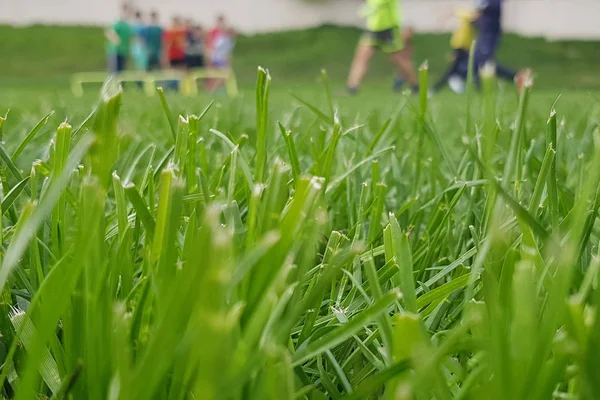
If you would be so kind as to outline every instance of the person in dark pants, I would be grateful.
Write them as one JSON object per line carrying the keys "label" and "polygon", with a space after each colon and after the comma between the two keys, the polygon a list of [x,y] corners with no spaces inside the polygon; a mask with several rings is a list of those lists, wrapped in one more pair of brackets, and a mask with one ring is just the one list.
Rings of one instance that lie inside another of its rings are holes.
{"label": "person in dark pants", "polygon": [[206,36],[203,28],[199,25],[189,27],[188,39],[186,49],[186,65],[188,69],[203,68],[205,65],[205,44]]}
{"label": "person in dark pants", "polygon": [[124,5],[121,12],[120,18],[113,24],[105,30],[105,36],[107,40],[106,51],[107,49],[108,69],[111,74],[122,72],[126,67],[127,59],[129,55],[130,43],[132,35],[132,28],[128,21],[130,17],[131,9],[126,5]]}
{"label": "person in dark pants", "polygon": [[495,64],[496,76],[514,82],[520,91],[526,80],[530,77],[531,73],[528,69],[518,72],[499,64],[496,60],[496,54],[502,34],[501,21],[503,0],[476,0],[476,7],[477,13],[476,22],[478,30],[478,35],[474,58],[475,80],[479,85],[479,77],[482,67],[490,62]]}
{"label": "person in dark pants", "polygon": [[161,68],[162,60],[163,42],[162,44],[163,36],[163,30],[160,24],[158,13],[154,10],[151,14],[151,21],[145,32],[145,40],[148,52],[148,71],[157,70]]}
{"label": "person in dark pants", "polygon": [[[170,28],[164,31],[163,36],[163,51],[168,61],[170,68],[175,70],[184,71],[186,68],[186,62],[185,55],[187,40],[187,31],[183,25],[179,17],[175,17]],[[179,89],[179,81],[170,81],[168,87],[175,90]]]}
{"label": "person in dark pants", "polygon": [[459,10],[456,14],[459,20],[459,24],[457,28],[454,32],[451,39],[451,46],[453,51],[451,64],[444,73],[430,89],[434,92],[441,90],[449,81],[453,77],[460,78],[463,82],[467,79],[470,48],[475,37],[475,33],[473,21],[475,17],[474,13],[467,10]]}

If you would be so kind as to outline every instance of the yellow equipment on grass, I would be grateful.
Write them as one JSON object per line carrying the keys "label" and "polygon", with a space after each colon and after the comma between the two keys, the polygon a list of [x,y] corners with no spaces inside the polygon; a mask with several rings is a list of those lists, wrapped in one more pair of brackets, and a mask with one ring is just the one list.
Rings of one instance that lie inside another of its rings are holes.
{"label": "yellow equipment on grass", "polygon": [[[184,71],[168,70],[147,72],[139,71],[124,71],[113,76],[121,83],[133,83],[140,82],[145,93],[149,96],[153,96],[157,87],[162,82],[170,82],[175,81],[179,82],[179,91],[185,95],[196,95],[198,92],[198,80],[203,79],[223,79],[225,82],[225,87],[227,94],[231,97],[236,97],[238,93],[237,81],[233,71],[207,68]],[[71,88],[74,95],[78,97],[82,96],[84,92],[84,84],[103,83],[108,78],[109,74],[105,72],[83,72],[72,75]]]}

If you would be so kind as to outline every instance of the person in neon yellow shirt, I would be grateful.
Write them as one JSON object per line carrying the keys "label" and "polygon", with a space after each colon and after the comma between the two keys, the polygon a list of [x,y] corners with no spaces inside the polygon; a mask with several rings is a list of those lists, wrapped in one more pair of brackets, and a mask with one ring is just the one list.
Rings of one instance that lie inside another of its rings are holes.
{"label": "person in neon yellow shirt", "polygon": [[347,83],[349,94],[355,94],[368,70],[368,63],[378,48],[388,55],[390,60],[404,78],[411,84],[414,91],[418,90],[417,75],[411,61],[410,52],[406,51],[400,26],[401,17],[399,0],[366,0],[365,6],[362,13],[366,20],[366,29],[358,44],[351,67]]}

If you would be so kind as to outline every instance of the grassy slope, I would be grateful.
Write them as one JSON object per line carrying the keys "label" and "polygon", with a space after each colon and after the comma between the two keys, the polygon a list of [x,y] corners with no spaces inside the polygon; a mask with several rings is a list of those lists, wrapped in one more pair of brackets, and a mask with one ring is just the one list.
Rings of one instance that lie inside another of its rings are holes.
{"label": "grassy slope", "polygon": [[[0,85],[18,87],[43,85],[48,86],[64,85],[72,72],[103,69],[105,65],[102,34],[100,28],[35,26],[24,28],[0,26],[0,36],[3,42],[2,59],[0,66]],[[321,68],[326,68],[332,78],[340,84],[345,77],[355,44],[360,32],[353,28],[323,27],[318,29],[241,37],[236,50],[235,69],[243,86],[249,86],[253,83],[257,64],[269,67],[278,80],[288,83],[298,83],[314,81]],[[592,42],[547,42],[541,39],[527,39],[508,35],[504,41],[499,58],[508,65],[517,67],[532,66],[538,74],[538,87],[583,88],[600,87],[600,78],[596,72],[600,61],[600,53],[595,50],[599,44]],[[429,60],[433,76],[442,72],[448,52],[448,35],[428,35],[417,35],[415,42],[416,52],[415,61]],[[373,62],[369,82],[388,84],[393,71],[383,56],[379,55]]]}

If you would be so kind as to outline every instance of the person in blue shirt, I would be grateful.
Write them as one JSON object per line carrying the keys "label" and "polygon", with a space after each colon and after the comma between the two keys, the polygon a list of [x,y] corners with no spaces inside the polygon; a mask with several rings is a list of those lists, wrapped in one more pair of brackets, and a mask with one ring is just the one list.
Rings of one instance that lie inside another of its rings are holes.
{"label": "person in blue shirt", "polygon": [[145,37],[147,28],[141,11],[137,11],[135,14],[135,21],[133,25],[132,24],[133,41],[131,48],[131,53],[136,69],[140,71],[146,71],[148,64],[148,55]]}
{"label": "person in blue shirt", "polygon": [[484,65],[491,62],[495,63],[496,76],[516,83],[519,90],[521,89],[524,83],[531,76],[531,71],[527,69],[517,72],[496,62],[496,55],[502,34],[502,10],[503,0],[475,0],[476,17],[475,22],[478,30],[478,34],[474,57],[475,79],[479,83],[479,73]]}
{"label": "person in blue shirt", "polygon": [[147,51],[148,53],[148,70],[156,70],[161,68],[163,48],[163,28],[161,27],[158,12],[154,11],[151,14],[151,20],[145,31],[144,37]]}

